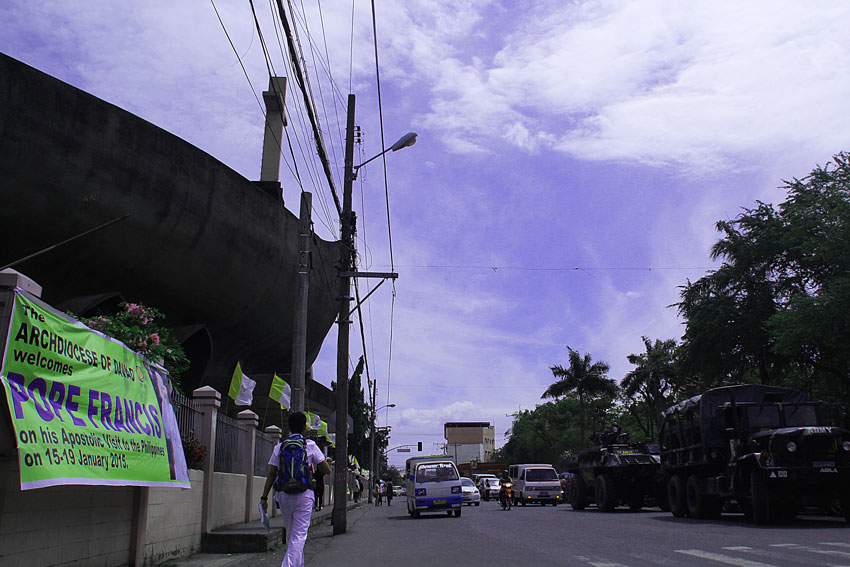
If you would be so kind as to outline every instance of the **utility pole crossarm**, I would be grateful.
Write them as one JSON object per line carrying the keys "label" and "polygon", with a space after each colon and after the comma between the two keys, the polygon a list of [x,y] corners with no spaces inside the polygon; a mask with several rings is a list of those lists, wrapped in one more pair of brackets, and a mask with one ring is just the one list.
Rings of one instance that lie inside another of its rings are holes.
{"label": "utility pole crossarm", "polygon": [[368,278],[391,279],[398,279],[398,273],[390,272],[389,273],[383,272],[372,272],[350,271],[343,271],[339,273],[339,277],[358,278]]}

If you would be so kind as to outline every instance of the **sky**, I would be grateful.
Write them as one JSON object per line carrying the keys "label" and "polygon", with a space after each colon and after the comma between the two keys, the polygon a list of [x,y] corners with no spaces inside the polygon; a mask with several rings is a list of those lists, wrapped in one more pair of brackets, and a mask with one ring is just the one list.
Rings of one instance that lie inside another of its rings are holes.
{"label": "sky", "polygon": [[[674,307],[680,287],[716,266],[710,257],[717,220],[732,219],[756,201],[783,202],[782,180],[803,176],[850,146],[850,68],[845,64],[850,48],[850,3],[840,0],[791,1],[405,0],[376,1],[374,27],[370,2],[284,1],[298,37],[338,188],[341,184],[347,94],[356,94],[356,122],[362,128],[355,161],[361,164],[410,130],[418,133],[417,144],[362,167],[354,187],[360,271],[397,271],[396,285],[383,284],[364,305],[362,343],[358,321],[352,326],[351,355],[354,362],[365,348],[378,393],[379,424],[391,426],[390,448],[422,441],[426,452],[440,451],[445,421],[488,421],[496,427],[497,446],[503,445],[514,412],[534,408],[553,379],[550,366],[567,363],[567,346],[610,364],[610,377],[618,381],[632,368],[626,356],[643,351],[642,337],[679,340],[684,329]],[[271,72],[288,77],[273,2],[254,2],[263,42],[247,1],[71,0],[13,2],[0,4],[0,51],[131,112],[193,143],[249,179],[259,179],[264,115],[258,100]],[[315,231],[326,240],[338,238],[338,220],[305,123],[302,93],[291,79],[286,94],[293,154],[285,148],[281,171],[286,206],[296,212],[300,188],[313,192]],[[313,368],[316,379],[326,385],[335,379],[336,331],[332,329]],[[410,455],[392,450],[388,461],[399,466]],[[378,282],[360,280],[361,296]]]}

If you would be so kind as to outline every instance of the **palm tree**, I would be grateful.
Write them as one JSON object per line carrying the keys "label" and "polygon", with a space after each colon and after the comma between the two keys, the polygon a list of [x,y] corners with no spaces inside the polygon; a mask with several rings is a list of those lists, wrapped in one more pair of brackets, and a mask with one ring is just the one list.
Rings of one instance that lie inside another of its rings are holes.
{"label": "palm tree", "polygon": [[559,364],[550,368],[553,374],[558,380],[550,385],[541,397],[546,398],[560,398],[571,392],[575,392],[579,400],[579,416],[580,436],[582,447],[586,447],[584,402],[586,397],[596,396],[602,394],[616,394],[617,386],[613,380],[606,377],[610,367],[607,363],[600,361],[593,363],[590,354],[582,355],[577,351],[567,346],[569,353],[569,367],[565,368]]}
{"label": "palm tree", "polygon": [[676,364],[677,352],[676,340],[670,339],[663,341],[656,339],[654,343],[644,335],[642,339],[645,347],[645,352],[638,354],[629,354],[628,361],[636,367],[628,372],[621,382],[621,386],[625,394],[631,398],[641,397],[644,405],[651,409],[651,414],[649,431],[654,431],[654,426],[663,410],[667,407],[670,397],[675,393],[677,377],[677,368]]}

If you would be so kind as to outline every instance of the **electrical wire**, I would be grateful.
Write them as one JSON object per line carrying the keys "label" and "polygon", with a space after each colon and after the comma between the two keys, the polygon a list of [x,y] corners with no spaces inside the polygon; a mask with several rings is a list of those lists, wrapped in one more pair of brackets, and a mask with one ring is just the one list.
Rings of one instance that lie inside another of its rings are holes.
{"label": "electrical wire", "polygon": [[[381,142],[381,146],[382,152],[386,146],[384,130],[382,106],[382,95],[379,66],[375,0],[371,0],[372,14],[373,39],[374,43],[375,63],[377,93]],[[390,213],[390,209],[386,159],[385,152],[382,156],[386,203],[388,240],[391,268],[394,272],[394,263]],[[396,283],[393,283],[394,288]]]}

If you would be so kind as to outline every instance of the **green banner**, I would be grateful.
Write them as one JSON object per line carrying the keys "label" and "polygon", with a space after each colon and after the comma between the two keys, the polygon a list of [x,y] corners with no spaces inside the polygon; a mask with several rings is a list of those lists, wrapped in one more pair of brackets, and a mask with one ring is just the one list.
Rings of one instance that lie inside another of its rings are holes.
{"label": "green banner", "polygon": [[179,432],[170,399],[167,373],[118,341],[90,329],[25,292],[16,290],[0,375],[14,428],[20,463],[21,486],[23,490],[66,484],[160,486],[190,487]]}

